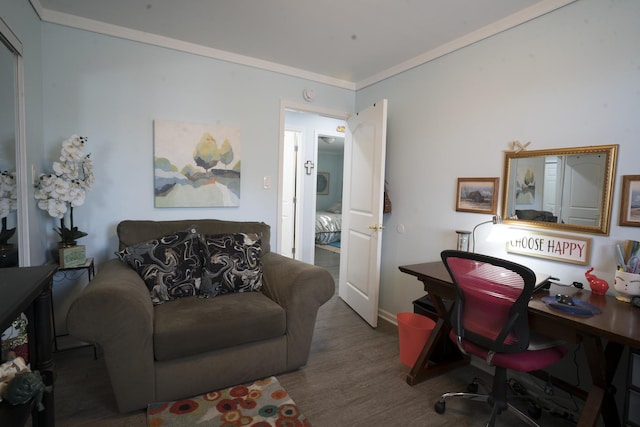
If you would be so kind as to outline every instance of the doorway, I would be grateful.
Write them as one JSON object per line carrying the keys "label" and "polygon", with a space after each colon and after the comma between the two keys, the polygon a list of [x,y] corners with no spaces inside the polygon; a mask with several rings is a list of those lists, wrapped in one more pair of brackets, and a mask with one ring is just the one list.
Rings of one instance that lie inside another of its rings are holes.
{"label": "doorway", "polygon": [[[319,263],[331,271],[330,264],[336,264],[336,272],[339,265],[340,222],[329,224],[325,230],[319,230],[323,234],[316,236],[319,212],[333,210],[332,217],[339,216],[342,195],[344,135],[346,113],[302,110],[298,108],[284,108],[282,142],[281,146],[280,199],[278,205],[279,229],[277,235],[277,247],[280,254],[312,264],[316,261],[318,250],[322,249],[321,256],[330,251],[330,256],[323,256]],[[322,240],[329,235],[325,232],[334,232],[330,239]],[[319,243],[323,248],[316,247],[316,237],[320,239]],[[327,217],[323,216],[319,219],[326,222]]]}

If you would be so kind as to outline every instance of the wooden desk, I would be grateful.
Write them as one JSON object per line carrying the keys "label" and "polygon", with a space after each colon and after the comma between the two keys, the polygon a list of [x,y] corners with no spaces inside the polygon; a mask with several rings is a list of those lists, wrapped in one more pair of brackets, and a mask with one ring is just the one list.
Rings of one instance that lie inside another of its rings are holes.
{"label": "wooden desk", "polygon": [[[32,369],[40,371],[45,385],[53,385],[52,339],[50,302],[53,273],[58,269],[54,266],[40,266],[38,267],[6,268],[0,270],[0,330],[6,329],[23,312],[27,313],[28,322],[29,356]],[[0,403],[0,425],[15,426],[23,425],[31,408],[32,422],[33,426],[54,426],[54,401],[53,392],[44,394],[43,401],[45,408],[41,413],[31,404],[11,406],[4,402]]]}
{"label": "wooden desk", "polygon": [[[611,296],[599,296],[587,291],[571,287],[552,285],[550,291],[538,292],[529,304],[529,325],[532,330],[553,338],[561,339],[569,343],[583,343],[592,379],[592,384],[585,401],[578,426],[595,426],[601,413],[606,426],[617,426],[621,424],[614,398],[615,388],[611,384],[625,346],[640,347],[640,309],[629,304],[620,302]],[[451,327],[449,321],[452,304],[447,305],[444,300],[454,301],[456,296],[455,288],[446,269],[441,261],[399,266],[400,271],[414,276],[423,283],[425,289],[434,303],[440,317],[432,336],[426,344],[407,378],[408,384],[413,384],[430,376],[426,362],[433,346],[439,339],[446,339]],[[562,293],[602,308],[602,314],[586,318],[570,315],[549,308],[540,300],[544,296]]]}

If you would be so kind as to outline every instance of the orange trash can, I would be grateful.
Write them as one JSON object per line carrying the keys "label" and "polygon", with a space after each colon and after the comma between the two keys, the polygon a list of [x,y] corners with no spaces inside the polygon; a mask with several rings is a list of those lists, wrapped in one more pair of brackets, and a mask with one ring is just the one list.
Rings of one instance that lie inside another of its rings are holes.
{"label": "orange trash can", "polygon": [[402,312],[397,314],[397,318],[399,338],[400,359],[403,364],[412,368],[435,326],[435,321],[425,316],[410,312]]}

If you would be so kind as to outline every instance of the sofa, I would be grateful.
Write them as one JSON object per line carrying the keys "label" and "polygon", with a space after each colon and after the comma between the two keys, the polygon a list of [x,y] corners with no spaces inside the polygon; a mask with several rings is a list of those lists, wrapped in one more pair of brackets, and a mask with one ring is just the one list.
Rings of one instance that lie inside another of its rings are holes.
{"label": "sofa", "polygon": [[[270,251],[270,226],[261,222],[239,222],[209,219],[162,221],[128,220],[118,223],[119,257],[101,264],[94,278],[71,304],[67,317],[67,327],[70,334],[78,339],[99,345],[102,350],[119,412],[127,412],[145,407],[150,403],[185,398],[300,368],[307,363],[318,309],[335,294],[335,283],[328,270],[279,255]],[[164,236],[195,228],[200,237],[252,233],[260,237],[257,248],[262,272],[262,285],[260,289],[210,295],[186,294],[154,305],[152,290],[146,278],[121,259],[122,254],[147,242],[156,242]]]}

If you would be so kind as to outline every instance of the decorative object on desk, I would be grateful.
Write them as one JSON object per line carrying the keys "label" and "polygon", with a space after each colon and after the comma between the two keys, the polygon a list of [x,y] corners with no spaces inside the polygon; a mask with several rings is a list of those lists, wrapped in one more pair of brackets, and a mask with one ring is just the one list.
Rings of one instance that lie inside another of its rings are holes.
{"label": "decorative object on desk", "polygon": [[497,211],[497,204],[498,200],[497,193],[499,178],[458,178],[457,186],[456,207],[456,211],[465,212],[484,213],[496,215]]}
{"label": "decorative object on desk", "polygon": [[[84,204],[86,192],[91,189],[94,182],[93,166],[90,154],[84,155],[84,148],[87,138],[74,135],[62,142],[61,154],[59,160],[54,162],[52,166],[54,173],[48,174],[41,174],[36,185],[35,197],[38,201],[38,207],[46,211],[52,217],[60,219],[60,228],[53,228],[61,238],[61,243],[68,245],[74,245],[78,239],[87,235],[87,233],[79,230],[74,224],[73,209]],[[68,212],[70,223],[67,228],[65,217]]]}
{"label": "decorative object on desk", "polygon": [[470,231],[462,230],[456,230],[457,236],[457,248],[455,249],[462,251],[469,251],[469,237],[471,233]]}
{"label": "decorative object on desk", "polygon": [[585,272],[585,276],[589,284],[592,293],[598,295],[605,295],[609,287],[608,283],[604,280],[591,273],[595,269],[592,267]]}
{"label": "decorative object on desk", "polygon": [[13,405],[18,405],[26,403],[33,398],[35,402],[38,411],[42,411],[45,409],[42,401],[44,392],[51,392],[53,388],[52,384],[46,387],[39,372],[24,371],[15,375],[8,384],[3,393],[3,399]]}
{"label": "decorative object on desk", "polygon": [[640,175],[626,175],[622,177],[623,183],[619,221],[619,226],[631,226],[640,227]]}
{"label": "decorative object on desk", "polygon": [[163,425],[170,425],[175,427],[200,425],[217,426],[229,425],[282,426],[290,426],[311,427],[309,422],[274,376],[251,383],[231,387],[192,398],[169,402],[151,403],[147,409],[147,421],[149,427],[155,427]]}
{"label": "decorative object on desk", "polygon": [[614,289],[621,294],[621,298],[618,299],[629,303],[632,296],[640,296],[640,274],[628,272],[617,270],[615,274]]}
{"label": "decorative object on desk", "polygon": [[573,305],[566,304],[558,301],[557,296],[547,296],[540,299],[548,306],[559,311],[573,315],[584,317],[590,317],[594,315],[601,314],[602,310],[598,307],[589,303],[576,299],[572,299]]}

